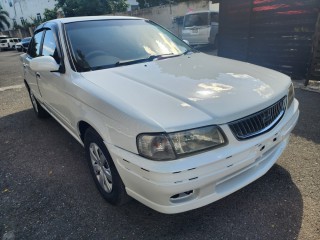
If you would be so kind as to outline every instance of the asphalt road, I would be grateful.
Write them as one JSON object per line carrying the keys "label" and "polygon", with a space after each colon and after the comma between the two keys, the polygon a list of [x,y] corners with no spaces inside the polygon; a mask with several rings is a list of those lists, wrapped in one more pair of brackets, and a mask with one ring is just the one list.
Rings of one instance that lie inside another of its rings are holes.
{"label": "asphalt road", "polygon": [[320,98],[320,94],[296,89],[296,96],[300,102],[301,117],[293,133],[288,147],[276,165],[264,176],[248,186],[225,198],[200,209],[174,215],[165,215],[154,211],[134,200],[121,207],[114,207],[105,202],[96,189],[85,160],[83,148],[53,119],[39,120],[35,117],[25,88],[21,87],[22,83],[21,70],[18,52],[0,52],[0,237],[6,239],[68,239],[224,239],[320,239]]}

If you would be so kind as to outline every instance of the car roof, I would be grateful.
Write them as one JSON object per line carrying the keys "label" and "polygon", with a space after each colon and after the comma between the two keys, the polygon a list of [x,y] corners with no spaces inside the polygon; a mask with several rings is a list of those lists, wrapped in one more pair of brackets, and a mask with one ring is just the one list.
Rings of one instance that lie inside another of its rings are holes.
{"label": "car roof", "polygon": [[84,17],[77,17],[61,18],[55,19],[48,22],[58,22],[65,23],[78,22],[85,21],[102,20],[108,20],[129,19],[143,19],[141,18],[126,16],[86,16]]}

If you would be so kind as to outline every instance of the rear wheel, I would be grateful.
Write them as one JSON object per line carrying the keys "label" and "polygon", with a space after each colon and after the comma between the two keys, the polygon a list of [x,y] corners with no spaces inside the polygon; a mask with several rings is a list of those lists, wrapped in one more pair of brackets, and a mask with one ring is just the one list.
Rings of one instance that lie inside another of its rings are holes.
{"label": "rear wheel", "polygon": [[213,46],[214,51],[216,49],[218,49],[219,45],[219,38],[218,34],[216,34],[215,39]]}
{"label": "rear wheel", "polygon": [[116,168],[110,155],[102,139],[96,131],[89,127],[85,134],[84,142],[85,148],[85,152],[87,160],[88,161],[90,170],[96,185],[102,196],[110,203],[114,205],[121,205],[125,203],[130,199],[125,190],[125,187]]}

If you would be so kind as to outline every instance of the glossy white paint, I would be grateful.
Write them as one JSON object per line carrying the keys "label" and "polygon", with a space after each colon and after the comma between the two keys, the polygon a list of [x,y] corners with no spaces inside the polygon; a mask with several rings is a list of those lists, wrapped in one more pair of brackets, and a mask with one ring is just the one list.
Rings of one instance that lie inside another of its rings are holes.
{"label": "glossy white paint", "polygon": [[165,131],[170,132],[212,124],[223,124],[238,119],[256,112],[269,106],[284,96],[291,82],[289,77],[277,72],[250,64],[237,61],[210,56],[202,53],[188,55],[147,63],[97,71],[87,72],[80,74],[85,78],[104,91],[107,98],[111,93],[118,102],[126,102],[138,115],[142,115],[161,127]]}
{"label": "glossy white paint", "polygon": [[[237,141],[226,123],[254,113],[271,105],[286,95],[291,82],[289,77],[275,71],[245,63],[198,53],[140,64],[82,73],[74,72],[71,68],[61,27],[63,23],[99,19],[113,19],[113,17],[87,17],[54,20],[59,24],[60,38],[64,54],[65,73],[51,72],[43,67],[34,68],[26,54],[21,55],[24,66],[24,76],[34,95],[55,119],[73,136],[82,144],[79,128],[79,122],[84,121],[91,125],[102,137],[113,159],[129,195],[155,210],[166,213],[182,212],[203,206],[219,199],[237,190],[253,181],[267,172],[280,156],[288,141],[289,135],[298,120],[299,113],[297,100],[293,103],[277,126],[267,133],[245,141]],[[216,123],[224,132],[228,140],[228,144],[220,148],[176,160],[160,162],[152,161],[139,156],[136,145],[137,134],[152,132],[170,132],[199,127]],[[179,202],[170,201],[170,196],[190,190],[194,191],[192,195]],[[38,70],[38,78],[31,68]],[[260,146],[266,146],[262,151]],[[127,17],[114,17],[120,19]]]}
{"label": "glossy white paint", "polygon": [[[169,214],[183,212],[203,206],[218,200],[230,194],[247,185],[263,175],[270,169],[280,156],[288,142],[290,134],[297,122],[299,114],[298,106],[298,102],[295,100],[283,119],[273,130],[265,134],[246,141],[240,142],[234,138],[232,133],[227,125],[219,125],[228,137],[229,142],[227,146],[200,154],[173,161],[159,163],[152,161],[146,161],[142,158],[117,147],[107,144],[107,146],[113,158],[125,184],[128,194],[148,206],[160,212]],[[191,190],[195,191],[192,196],[178,203],[171,202],[170,197],[176,194],[185,192]]]}
{"label": "glossy white paint", "polygon": [[49,72],[53,71],[57,71],[59,70],[59,66],[56,62],[53,57],[49,56],[43,56],[32,59],[30,62],[30,69],[36,72],[45,71],[49,71]]}

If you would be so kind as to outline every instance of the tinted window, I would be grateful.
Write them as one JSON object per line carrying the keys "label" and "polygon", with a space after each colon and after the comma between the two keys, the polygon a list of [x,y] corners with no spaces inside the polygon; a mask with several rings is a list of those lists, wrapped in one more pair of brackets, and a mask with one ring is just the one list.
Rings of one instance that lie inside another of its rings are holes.
{"label": "tinted window", "polygon": [[14,42],[11,38],[10,41],[10,42]]}
{"label": "tinted window", "polygon": [[7,43],[7,40],[1,40],[0,44],[1,43]]}
{"label": "tinted window", "polygon": [[58,63],[60,63],[60,58],[58,55],[57,47],[56,44],[53,32],[51,31],[53,30],[47,30],[45,33],[44,41],[43,43],[42,56],[49,56],[53,57],[56,61]]}
{"label": "tinted window", "polygon": [[208,12],[204,12],[202,13],[198,13],[186,15],[184,21],[184,27],[202,26],[204,26],[209,25],[208,18]]}
{"label": "tinted window", "polygon": [[40,49],[41,41],[43,33],[44,32],[39,32],[35,34],[28,49],[28,53],[30,57],[34,58],[39,56],[40,54]]}

